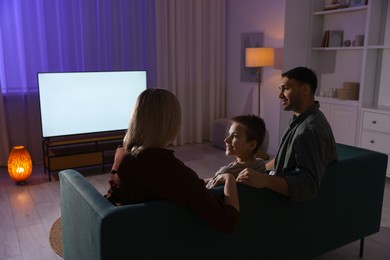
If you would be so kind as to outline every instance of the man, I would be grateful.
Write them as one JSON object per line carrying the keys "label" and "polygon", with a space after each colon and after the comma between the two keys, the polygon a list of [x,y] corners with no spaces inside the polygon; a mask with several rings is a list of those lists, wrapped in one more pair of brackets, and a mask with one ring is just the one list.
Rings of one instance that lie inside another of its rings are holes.
{"label": "man", "polygon": [[269,174],[261,174],[251,169],[244,169],[237,178],[237,182],[257,188],[265,188],[285,195],[294,200],[302,201],[312,199],[317,195],[322,178],[325,172],[326,166],[337,159],[337,152],[334,137],[330,126],[324,115],[319,109],[319,104],[314,97],[317,86],[317,77],[313,71],[304,67],[297,67],[282,74],[279,97],[284,110],[289,111],[293,111],[293,117],[286,131],[283,136],[276,158],[267,163],[267,169],[271,170]]}

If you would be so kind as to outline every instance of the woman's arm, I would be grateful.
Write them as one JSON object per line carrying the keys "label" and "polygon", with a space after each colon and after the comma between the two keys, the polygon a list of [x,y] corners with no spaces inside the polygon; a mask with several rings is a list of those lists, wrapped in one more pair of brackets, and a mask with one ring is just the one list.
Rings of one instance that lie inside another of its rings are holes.
{"label": "woman's arm", "polygon": [[223,174],[221,175],[225,175],[225,182],[224,191],[225,199],[225,203],[234,207],[238,212],[240,211],[238,195],[236,182],[235,177],[231,174]]}
{"label": "woman's arm", "polygon": [[231,174],[227,173],[222,173],[224,174],[220,174],[209,180],[208,185],[207,183],[207,188],[210,188],[224,184],[225,203],[233,207],[239,212],[239,202],[236,181],[235,177]]}

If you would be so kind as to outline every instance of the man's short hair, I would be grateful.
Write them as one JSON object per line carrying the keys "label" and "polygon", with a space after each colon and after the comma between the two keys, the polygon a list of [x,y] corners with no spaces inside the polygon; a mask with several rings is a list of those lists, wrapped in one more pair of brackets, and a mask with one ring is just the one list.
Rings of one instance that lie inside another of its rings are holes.
{"label": "man's short hair", "polygon": [[292,79],[294,79],[298,81],[309,85],[312,91],[313,95],[315,94],[318,82],[317,77],[314,71],[308,68],[304,67],[297,67],[295,68],[290,70],[283,73],[282,72],[282,77],[286,77]]}

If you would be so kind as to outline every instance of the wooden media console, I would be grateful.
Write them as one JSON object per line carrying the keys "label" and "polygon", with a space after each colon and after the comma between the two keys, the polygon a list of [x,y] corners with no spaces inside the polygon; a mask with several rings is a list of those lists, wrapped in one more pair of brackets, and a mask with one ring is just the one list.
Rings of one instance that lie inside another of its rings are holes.
{"label": "wooden media console", "polygon": [[45,173],[48,174],[49,180],[51,182],[51,173],[55,171],[60,171],[64,169],[75,168],[80,168],[94,166],[101,166],[103,174],[105,171],[105,165],[113,162],[115,151],[118,146],[122,144],[125,132],[122,131],[118,132],[114,132],[93,134],[59,137],[44,138],[42,141],[43,147],[44,163]]}

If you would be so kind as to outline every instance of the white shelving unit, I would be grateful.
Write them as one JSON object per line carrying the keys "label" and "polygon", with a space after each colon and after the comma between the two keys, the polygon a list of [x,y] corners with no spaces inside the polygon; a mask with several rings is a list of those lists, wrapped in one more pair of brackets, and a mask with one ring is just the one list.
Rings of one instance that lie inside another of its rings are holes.
{"label": "white shelving unit", "polygon": [[[363,46],[352,46],[356,35],[362,35],[366,36],[366,31],[369,5],[354,7],[350,7],[324,11],[324,1],[310,1],[312,8],[312,14],[310,20],[311,29],[309,38],[310,51],[308,54],[308,66],[314,69],[317,73],[319,83],[317,93],[317,100],[319,100],[321,105],[321,109],[325,114],[332,127],[337,142],[351,145],[355,145],[357,141],[357,135],[359,107],[361,106],[361,98],[357,100],[340,100],[335,97],[336,89],[343,89],[343,82],[357,82],[360,84],[359,95],[362,98],[364,61],[366,44],[367,40],[365,36]],[[325,31],[330,31],[329,42],[334,41],[332,32],[337,31],[343,31],[342,39],[338,38],[339,42],[339,46],[326,47],[322,46]],[[350,42],[351,46],[345,46],[343,42],[347,40]]]}
{"label": "white shelving unit", "polygon": [[[363,73],[364,77],[364,88],[362,104],[360,112],[360,124],[358,140],[358,145],[365,148],[385,153],[390,155],[390,5],[388,1],[384,0],[371,0],[369,6],[367,30],[368,38],[366,49],[365,64]],[[388,164],[387,175],[390,176],[390,164]]]}
{"label": "white shelving unit", "polygon": [[[307,66],[312,68],[316,71],[319,81],[316,99],[320,101],[320,107],[330,122],[337,142],[366,148],[390,154],[390,4],[388,0],[368,0],[366,5],[355,7],[349,7],[332,10],[325,10],[325,0],[302,0],[300,1],[286,1],[285,45],[284,58],[284,70],[297,66]],[[363,46],[354,46],[344,47],[344,45],[328,47],[323,46],[324,31],[343,31],[342,43],[346,40],[354,41],[356,35],[364,35],[364,41]],[[356,82],[360,84],[358,100],[342,100],[326,95],[333,89],[342,88],[344,82]],[[296,38],[306,39],[300,42],[301,46],[298,46]],[[282,116],[281,126],[286,125]],[[390,166],[387,174],[390,175]],[[306,25],[307,29],[301,29]]]}

